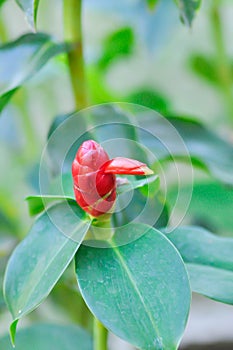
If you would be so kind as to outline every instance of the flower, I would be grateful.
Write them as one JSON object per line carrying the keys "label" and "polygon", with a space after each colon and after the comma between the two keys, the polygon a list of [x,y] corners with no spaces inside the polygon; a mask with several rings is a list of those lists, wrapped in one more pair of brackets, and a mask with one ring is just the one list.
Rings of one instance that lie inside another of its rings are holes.
{"label": "flower", "polygon": [[108,213],[115,203],[116,197],[116,174],[139,175],[148,175],[154,173],[145,164],[133,159],[118,157],[110,160],[106,152],[99,144],[92,140],[88,140],[83,143],[78,150],[72,165],[72,172],[74,187],[75,198],[80,207],[92,216],[95,217]]}

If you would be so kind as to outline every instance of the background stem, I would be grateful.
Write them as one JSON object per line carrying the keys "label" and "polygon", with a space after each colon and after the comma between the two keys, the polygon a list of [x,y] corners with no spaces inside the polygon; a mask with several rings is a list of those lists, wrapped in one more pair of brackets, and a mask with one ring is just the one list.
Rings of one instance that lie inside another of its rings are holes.
{"label": "background stem", "polygon": [[95,318],[94,319],[94,350],[107,350],[107,340],[108,332],[104,326]]}
{"label": "background stem", "polygon": [[70,75],[75,103],[75,107],[79,110],[83,108],[87,107],[87,98],[86,83],[84,67],[83,49],[82,28],[82,0],[64,0],[64,33],[66,42],[71,43],[72,47],[68,54],[68,60]]}
{"label": "background stem", "polygon": [[216,50],[217,68],[217,72],[219,81],[224,99],[227,112],[232,123],[233,121],[233,105],[232,82],[232,74],[230,64],[228,58],[224,41],[224,38],[221,18],[219,6],[219,0],[213,0],[210,16],[212,31]]}
{"label": "background stem", "polygon": [[3,13],[0,11],[0,44],[3,44],[7,42],[7,31],[5,26],[3,17]]}
{"label": "background stem", "polygon": [[[82,23],[82,0],[64,0],[64,33],[66,42],[71,44],[72,48],[68,54],[68,59],[69,69],[72,86],[73,93],[75,101],[75,107],[79,110],[84,108],[88,106],[87,99],[87,93],[85,73],[84,67],[83,48]],[[98,320],[94,318],[94,350],[107,350],[107,330],[103,326]],[[81,325],[85,327],[86,319],[83,315],[88,316],[85,307],[84,301],[82,299],[79,306],[79,311],[82,316]]]}

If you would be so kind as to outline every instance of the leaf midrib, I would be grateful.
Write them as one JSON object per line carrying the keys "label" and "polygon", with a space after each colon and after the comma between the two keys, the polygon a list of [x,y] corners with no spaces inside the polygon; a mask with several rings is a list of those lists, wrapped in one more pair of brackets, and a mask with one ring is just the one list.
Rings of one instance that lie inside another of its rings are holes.
{"label": "leaf midrib", "polygon": [[160,337],[160,334],[156,325],[154,321],[151,313],[145,302],[137,285],[135,280],[134,279],[132,274],[118,248],[116,247],[112,247],[113,251],[119,259],[128,277],[130,282],[139,298],[146,311],[152,326],[152,327],[155,331],[158,337]]}

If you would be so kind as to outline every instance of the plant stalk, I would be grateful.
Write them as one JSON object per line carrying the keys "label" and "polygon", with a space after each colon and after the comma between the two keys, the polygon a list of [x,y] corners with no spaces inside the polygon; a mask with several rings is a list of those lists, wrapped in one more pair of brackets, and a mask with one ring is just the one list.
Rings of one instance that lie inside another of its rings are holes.
{"label": "plant stalk", "polygon": [[95,318],[94,319],[94,350],[107,350],[107,342],[108,332],[104,326],[100,323],[100,321]]}
{"label": "plant stalk", "polygon": [[64,0],[64,34],[66,42],[71,45],[71,49],[68,53],[68,62],[71,81],[74,98],[75,102],[75,106],[77,110],[87,107],[88,104],[87,99],[87,94],[85,73],[84,66],[83,47],[82,24],[82,0]]}
{"label": "plant stalk", "polygon": [[[72,46],[67,55],[70,76],[76,109],[80,110],[87,107],[88,103],[86,81],[84,65],[83,48],[82,23],[82,0],[64,0],[63,4],[64,6],[63,10],[64,16],[64,31],[65,41]],[[101,324],[101,323],[94,318],[94,350],[107,350],[107,331]],[[82,320],[80,320],[81,325],[85,328],[87,319],[83,315],[87,316],[86,307],[84,301],[82,300],[79,305],[79,311],[82,316]]]}
{"label": "plant stalk", "polygon": [[7,31],[4,23],[3,14],[4,13],[0,12],[0,44],[3,44],[7,42]]}
{"label": "plant stalk", "polygon": [[216,50],[217,66],[217,71],[218,77],[222,92],[229,118],[233,123],[233,104],[232,81],[232,73],[229,60],[227,56],[226,47],[225,47],[223,31],[221,18],[219,6],[219,0],[213,0],[213,4],[211,10],[210,17],[213,36]]}

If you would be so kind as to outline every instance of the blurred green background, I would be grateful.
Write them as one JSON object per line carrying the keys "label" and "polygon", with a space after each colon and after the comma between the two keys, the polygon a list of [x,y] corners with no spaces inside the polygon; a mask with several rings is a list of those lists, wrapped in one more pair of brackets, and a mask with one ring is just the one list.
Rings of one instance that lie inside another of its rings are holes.
{"label": "blurred green background", "polygon": [[[84,0],[83,13],[84,51],[89,95],[91,104],[122,101],[142,104],[158,111],[165,115],[179,115],[197,119],[226,140],[233,142],[233,95],[232,91],[233,75],[233,4],[231,0],[205,0],[198,12],[191,28],[182,25],[175,4],[169,0],[161,0],[154,9],[149,9],[143,0],[116,0],[109,2],[105,0]],[[38,192],[38,173],[40,157],[47,138],[48,131],[54,118],[74,110],[74,104],[65,55],[60,55],[52,60],[37,74],[19,89],[2,113],[0,122],[0,285],[8,256],[14,247],[27,233],[32,221],[29,216],[26,203],[24,199],[27,195]],[[184,220],[184,224],[197,224],[208,228],[214,233],[233,236],[233,192],[196,167],[194,171],[195,178],[192,202]],[[75,283],[69,269],[66,273],[47,301],[21,323],[27,324],[34,320],[77,321],[76,309],[68,301],[77,298]],[[0,14],[0,44],[13,40],[30,30],[22,12],[12,0],[3,3]],[[38,31],[49,33],[58,40],[63,41],[62,1],[57,0],[45,1],[41,0],[38,16]],[[5,307],[0,286],[0,334],[6,332],[11,317]],[[172,203],[176,192],[176,184],[172,184],[172,175],[167,199]],[[180,193],[185,200],[190,186],[188,178]],[[168,170],[172,173],[172,167]]]}

